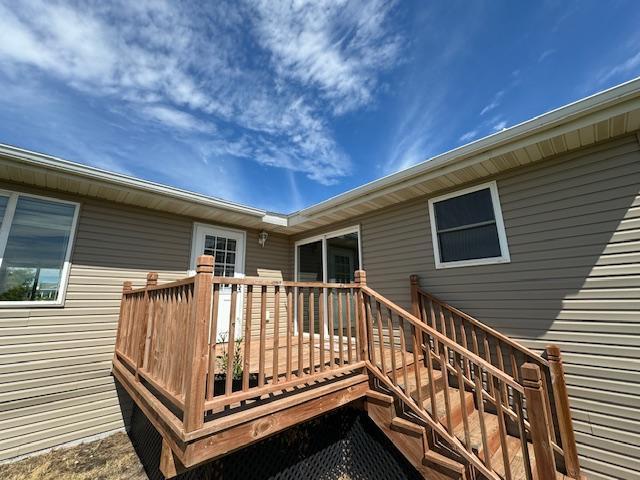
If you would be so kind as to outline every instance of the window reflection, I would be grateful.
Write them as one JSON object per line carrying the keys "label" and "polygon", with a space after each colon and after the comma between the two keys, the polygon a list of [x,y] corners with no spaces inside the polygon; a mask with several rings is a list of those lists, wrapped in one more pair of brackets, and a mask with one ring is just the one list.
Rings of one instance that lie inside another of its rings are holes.
{"label": "window reflection", "polygon": [[0,270],[0,301],[36,301],[57,300],[67,250],[76,206],[29,197],[18,197]]}

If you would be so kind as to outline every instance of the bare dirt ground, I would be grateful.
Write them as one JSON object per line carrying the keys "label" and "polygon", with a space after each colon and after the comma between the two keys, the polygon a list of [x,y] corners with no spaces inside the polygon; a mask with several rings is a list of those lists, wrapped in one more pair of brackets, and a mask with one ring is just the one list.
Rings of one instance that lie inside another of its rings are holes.
{"label": "bare dirt ground", "polygon": [[68,448],[62,448],[13,463],[0,465],[0,479],[5,480],[148,480],[147,476],[126,433],[117,433],[106,438]]}

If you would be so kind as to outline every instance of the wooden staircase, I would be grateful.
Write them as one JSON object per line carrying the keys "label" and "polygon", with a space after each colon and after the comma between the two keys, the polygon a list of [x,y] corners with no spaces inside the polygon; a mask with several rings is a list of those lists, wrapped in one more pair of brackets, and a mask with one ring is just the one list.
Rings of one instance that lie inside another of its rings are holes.
{"label": "wooden staircase", "polygon": [[[362,279],[361,317],[365,318],[367,339],[366,363],[379,395],[368,394],[368,414],[425,478],[441,478],[432,473],[436,465],[438,474],[451,478],[489,478],[495,480],[552,480],[556,478],[584,478],[580,473],[560,355],[558,347],[548,347],[546,359],[478,321],[421,290],[412,277],[413,315],[366,286],[366,277]],[[411,351],[414,357],[407,362],[406,351]],[[397,405],[403,413],[397,416]]]}

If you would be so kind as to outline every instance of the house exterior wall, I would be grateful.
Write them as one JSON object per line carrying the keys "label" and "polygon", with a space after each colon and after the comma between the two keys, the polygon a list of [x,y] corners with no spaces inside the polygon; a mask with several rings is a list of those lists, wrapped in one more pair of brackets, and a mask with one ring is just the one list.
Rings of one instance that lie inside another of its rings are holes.
{"label": "house exterior wall", "polygon": [[[191,253],[191,238],[194,219],[111,203],[8,184],[0,184],[2,188],[81,202],[65,304],[61,307],[43,308],[0,308],[0,461],[17,456],[121,428],[128,417],[129,402],[119,396],[110,373],[123,280],[132,280],[135,287],[144,285],[147,271],[158,271],[160,282],[170,281],[187,275]],[[247,230],[246,275],[257,275],[259,268],[280,269],[289,265],[289,245],[286,237],[271,234],[265,248],[258,247],[257,231]],[[282,276],[288,277],[289,272],[285,269]]]}
{"label": "house exterior wall", "polygon": [[410,307],[409,274],[418,274],[425,289],[530,347],[540,350],[552,343],[559,345],[563,352],[581,464],[591,479],[636,478],[640,469],[640,269],[640,148],[637,136],[629,136],[529,167],[513,170],[496,177],[511,258],[511,263],[441,269],[435,269],[427,197],[329,227],[328,231],[348,225],[360,224],[364,266],[370,286],[405,307]]}

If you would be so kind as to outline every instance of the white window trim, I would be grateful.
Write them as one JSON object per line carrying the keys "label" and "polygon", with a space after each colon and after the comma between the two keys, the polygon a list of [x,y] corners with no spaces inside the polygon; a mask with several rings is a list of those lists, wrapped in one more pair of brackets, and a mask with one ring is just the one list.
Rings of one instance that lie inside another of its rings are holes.
{"label": "white window trim", "polygon": [[[502,214],[497,185],[496,181],[492,181],[429,199],[428,204],[435,264],[437,270],[438,269],[505,263],[510,263],[510,257],[505,227]],[[489,188],[490,191],[500,246],[501,255],[496,257],[445,262],[441,261],[436,223],[434,204],[438,202],[470,193]]]}
{"label": "white window trim", "polygon": [[61,272],[58,296],[57,300],[47,301],[0,301],[0,308],[22,308],[45,307],[63,307],[65,303],[69,276],[71,267],[71,254],[73,249],[80,208],[80,203],[56,198],[7,190],[0,190],[0,194],[9,198],[0,230],[0,268],[4,259],[4,255],[10,232],[17,203],[19,197],[27,197],[39,199],[56,203],[66,204],[74,206],[74,214],[71,225],[68,244],[65,254],[65,258]]}

